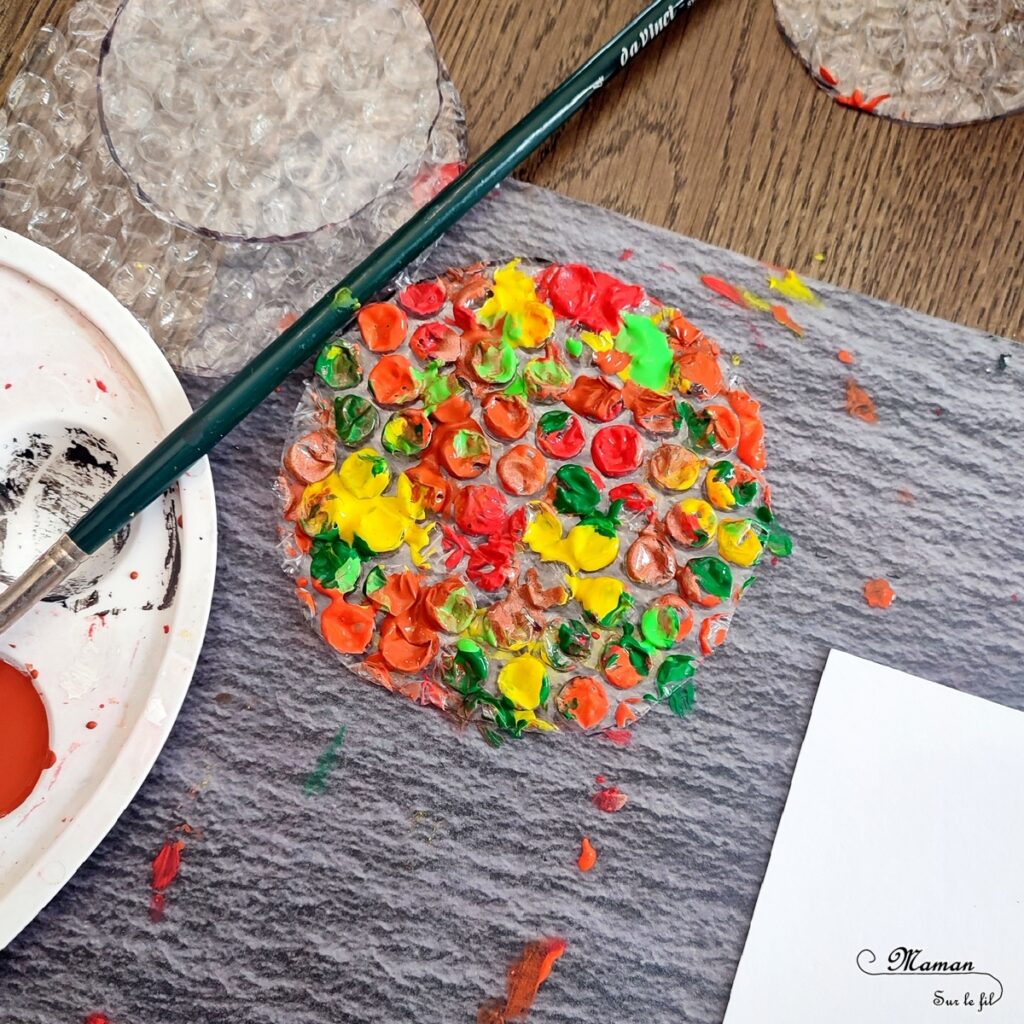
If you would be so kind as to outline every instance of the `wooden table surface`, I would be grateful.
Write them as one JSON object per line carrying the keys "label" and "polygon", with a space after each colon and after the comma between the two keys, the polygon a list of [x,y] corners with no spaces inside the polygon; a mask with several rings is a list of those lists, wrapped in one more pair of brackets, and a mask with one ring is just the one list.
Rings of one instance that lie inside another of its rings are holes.
{"label": "wooden table surface", "polygon": [[[679,26],[667,33],[525,167],[523,178],[656,224],[912,308],[1020,339],[1024,328],[1024,115],[976,127],[939,131],[902,126],[841,108],[816,89],[775,28],[770,0],[706,0]],[[481,150],[641,7],[641,0],[575,0],[563,4],[527,0],[423,0],[423,7],[466,107],[472,153]],[[0,6],[0,89],[6,90],[19,54],[37,27],[67,11],[73,0],[4,0]]]}

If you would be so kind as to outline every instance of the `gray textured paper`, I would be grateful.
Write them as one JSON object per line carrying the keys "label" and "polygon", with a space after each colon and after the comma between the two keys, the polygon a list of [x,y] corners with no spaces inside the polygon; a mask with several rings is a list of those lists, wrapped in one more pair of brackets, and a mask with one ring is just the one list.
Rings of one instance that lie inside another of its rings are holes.
{"label": "gray textured paper", "polygon": [[[794,557],[765,572],[737,613],[729,643],[698,675],[698,708],[686,722],[659,708],[640,723],[633,746],[537,735],[494,752],[474,734],[458,735],[443,717],[349,677],[306,625],[278,566],[271,490],[280,444],[308,369],[290,379],[213,457],[222,531],[218,584],[206,646],[183,712],[150,779],[108,838],[58,897],[0,957],[1,1024],[69,1024],[102,1009],[117,1024],[308,1024],[472,1022],[481,1000],[502,994],[506,968],[526,941],[544,934],[564,935],[570,946],[539,995],[531,1022],[720,1022],[825,655],[830,645],[1024,709],[1024,598],[1021,502],[1024,492],[1024,352],[995,368],[1012,343],[824,286],[820,310],[790,304],[808,336],[800,341],[767,317],[725,304],[698,283],[705,271],[764,292],[765,269],[745,258],[535,189],[510,186],[483,204],[428,259],[432,269],[518,252],[585,261],[643,283],[743,358],[739,371],[764,406],[776,510],[797,541]],[[147,918],[150,861],[174,827],[185,820],[194,827],[161,925]],[[880,422],[872,426],[846,416],[840,347],[856,353],[855,376],[877,401]],[[341,724],[347,728],[338,763],[322,796],[306,796],[303,783]],[[589,803],[597,773],[630,795],[619,814],[602,814]],[[860,592],[865,578],[889,577],[899,597],[888,612],[866,608]],[[596,869],[584,876],[574,864],[583,833],[601,852]],[[914,505],[897,500],[901,488],[917,495]]]}

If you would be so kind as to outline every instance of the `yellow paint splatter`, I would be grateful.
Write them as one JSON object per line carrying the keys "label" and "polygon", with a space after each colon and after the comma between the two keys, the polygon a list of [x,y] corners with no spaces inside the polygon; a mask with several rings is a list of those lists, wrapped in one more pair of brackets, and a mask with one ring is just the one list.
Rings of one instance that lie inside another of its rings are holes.
{"label": "yellow paint splatter", "polygon": [[512,345],[529,348],[536,347],[551,335],[554,325],[554,314],[550,307],[538,299],[533,278],[517,269],[520,260],[516,259],[495,271],[492,294],[478,312],[478,320],[491,328],[499,321],[503,319],[503,338]]}
{"label": "yellow paint splatter", "polygon": [[799,277],[793,270],[787,270],[782,278],[769,274],[769,288],[789,299],[810,305],[817,306],[821,305],[821,301]]}
{"label": "yellow paint splatter", "polygon": [[498,689],[519,708],[528,711],[537,707],[545,696],[547,678],[545,665],[540,659],[530,654],[523,654],[509,661],[501,670],[498,677]]}

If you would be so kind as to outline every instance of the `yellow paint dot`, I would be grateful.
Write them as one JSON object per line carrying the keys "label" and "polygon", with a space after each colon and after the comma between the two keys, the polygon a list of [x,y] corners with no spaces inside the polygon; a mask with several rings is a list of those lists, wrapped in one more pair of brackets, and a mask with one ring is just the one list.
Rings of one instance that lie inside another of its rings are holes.
{"label": "yellow paint dot", "polygon": [[546,669],[544,663],[538,658],[529,654],[523,654],[509,661],[501,670],[498,677],[498,689],[520,709],[529,710],[537,707],[541,702],[546,682]]}
{"label": "yellow paint dot", "polygon": [[757,532],[749,521],[744,519],[722,520],[718,532],[719,554],[726,560],[736,565],[748,567],[754,564],[761,555],[763,547]]}
{"label": "yellow paint dot", "polygon": [[616,610],[626,589],[622,581],[611,577],[596,577],[582,578],[569,575],[567,582],[572,595],[588,613],[596,619],[601,620]]}

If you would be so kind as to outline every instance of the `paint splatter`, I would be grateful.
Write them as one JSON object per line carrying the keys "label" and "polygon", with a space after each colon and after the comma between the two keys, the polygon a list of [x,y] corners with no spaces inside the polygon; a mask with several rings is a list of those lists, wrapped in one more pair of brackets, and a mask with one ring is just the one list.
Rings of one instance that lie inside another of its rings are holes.
{"label": "paint splatter", "polygon": [[821,306],[821,301],[818,297],[802,280],[793,270],[787,269],[781,278],[774,275],[769,275],[769,289],[777,292],[785,297],[795,301],[814,306]]}
{"label": "paint splatter", "polygon": [[1002,353],[997,357],[996,371],[1001,373],[1006,371],[1009,365],[1010,355],[1006,353]]}
{"label": "paint splatter", "polygon": [[916,496],[910,490],[904,489],[899,489],[897,492],[897,497],[900,502],[904,504],[911,505],[916,502]]}
{"label": "paint splatter", "polygon": [[700,280],[708,289],[736,305],[751,310],[770,313],[775,321],[800,337],[804,336],[804,329],[794,321],[783,305],[772,303],[748,290],[739,288],[720,278],[710,275],[702,275]]}
{"label": "paint splatter", "polygon": [[634,250],[627,248],[620,253],[619,258],[620,261],[627,261],[633,258],[635,254]]}
{"label": "paint splatter", "polygon": [[804,337],[805,331],[791,316],[784,306],[780,305],[772,305],[770,311],[773,317],[777,323],[789,330],[798,337]]}
{"label": "paint splatter", "polygon": [[864,600],[870,607],[884,609],[889,608],[895,598],[895,592],[888,581],[884,578],[876,578],[866,581],[863,587]]}
{"label": "paint splatter", "polygon": [[865,389],[858,385],[853,378],[847,378],[846,383],[846,394],[845,405],[847,414],[868,423],[875,423],[879,420],[874,401]]}
{"label": "paint splatter", "polygon": [[836,357],[838,361],[846,365],[853,365],[855,362],[855,357],[850,351],[843,349],[838,351]]}
{"label": "paint splatter", "polygon": [[346,731],[346,726],[342,725],[318,759],[315,768],[306,778],[303,789],[307,796],[316,795],[321,795],[326,792],[327,788],[328,777],[335,766],[343,743]]}
{"label": "paint splatter", "polygon": [[108,387],[102,380],[98,379],[95,382],[97,387],[101,392],[106,393],[108,392]]}
{"label": "paint splatter", "polygon": [[876,107],[885,100],[891,98],[891,94],[881,93],[869,99],[864,96],[860,89],[854,89],[850,95],[839,95],[835,97],[836,104],[871,113],[875,111]]}
{"label": "paint splatter", "polygon": [[813,259],[817,262],[821,263],[825,262],[826,258],[826,253],[822,251],[818,251],[813,254]]}
{"label": "paint splatter", "polygon": [[595,807],[606,813],[615,813],[622,809],[628,801],[628,796],[617,787],[611,786],[602,789],[591,797]]}
{"label": "paint splatter", "polygon": [[158,923],[164,919],[166,906],[164,892],[174,882],[180,868],[182,852],[185,846],[184,841],[180,840],[167,840],[152,862],[152,877],[151,884],[152,892],[149,909],[149,917],[152,922]]}
{"label": "paint splatter", "polygon": [[838,80],[830,70],[825,66],[823,65],[819,67],[819,76],[824,83],[830,86],[834,86],[838,85]]}
{"label": "paint splatter", "polygon": [[584,836],[581,841],[581,849],[577,860],[577,864],[581,872],[588,872],[597,864],[598,854],[588,837]]}
{"label": "paint splatter", "polygon": [[508,972],[505,1001],[493,1000],[481,1006],[477,1016],[477,1024],[504,1024],[526,1017],[534,1003],[540,987],[549,976],[555,963],[565,952],[567,945],[562,938],[542,938],[527,944],[520,958],[511,965]]}
{"label": "paint splatter", "polygon": [[110,1018],[106,1015],[95,1011],[84,1018],[83,1024],[111,1024]]}

